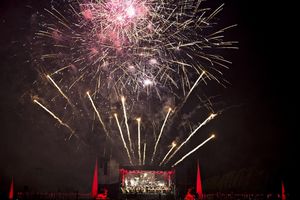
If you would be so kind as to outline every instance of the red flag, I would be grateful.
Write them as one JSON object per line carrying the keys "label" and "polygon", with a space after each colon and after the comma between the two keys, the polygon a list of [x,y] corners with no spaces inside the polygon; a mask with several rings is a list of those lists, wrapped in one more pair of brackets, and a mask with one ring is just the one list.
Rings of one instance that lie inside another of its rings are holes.
{"label": "red flag", "polygon": [[96,161],[94,172],[94,176],[93,178],[92,189],[91,196],[95,198],[96,196],[97,198],[98,190],[98,169],[97,158]]}
{"label": "red flag", "polygon": [[202,199],[203,197],[202,186],[200,173],[199,160],[197,163],[197,175],[196,188],[196,192],[198,195],[199,199]]}
{"label": "red flag", "polygon": [[281,190],[282,189],[281,193],[282,191],[282,195],[280,196],[282,196],[282,200],[286,200],[286,197],[284,185],[283,180],[281,186],[282,186]]}
{"label": "red flag", "polygon": [[9,199],[13,199],[14,193],[13,179],[12,177],[12,180],[9,193]]}

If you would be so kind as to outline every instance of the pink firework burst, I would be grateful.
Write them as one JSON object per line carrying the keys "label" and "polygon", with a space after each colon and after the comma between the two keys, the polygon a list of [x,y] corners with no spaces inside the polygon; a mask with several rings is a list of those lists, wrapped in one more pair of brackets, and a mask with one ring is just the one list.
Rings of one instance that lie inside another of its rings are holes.
{"label": "pink firework burst", "polygon": [[91,22],[93,24],[94,30],[98,36],[100,43],[108,43],[114,47],[117,51],[121,51],[124,45],[129,45],[134,39],[132,33],[144,26],[148,13],[148,9],[145,2],[138,0],[110,0],[108,1],[95,3],[91,2],[86,4],[81,4],[82,14],[84,19]]}

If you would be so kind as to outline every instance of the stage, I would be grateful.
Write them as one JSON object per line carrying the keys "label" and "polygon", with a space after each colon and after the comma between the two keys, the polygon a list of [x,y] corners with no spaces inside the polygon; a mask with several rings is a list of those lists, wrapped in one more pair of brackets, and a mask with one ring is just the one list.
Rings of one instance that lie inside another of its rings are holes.
{"label": "stage", "polygon": [[175,171],[171,169],[155,168],[148,167],[142,166],[144,167],[124,167],[120,168],[120,178],[121,186],[120,186],[122,194],[137,194],[152,195],[156,195],[161,194],[159,195],[175,194]]}

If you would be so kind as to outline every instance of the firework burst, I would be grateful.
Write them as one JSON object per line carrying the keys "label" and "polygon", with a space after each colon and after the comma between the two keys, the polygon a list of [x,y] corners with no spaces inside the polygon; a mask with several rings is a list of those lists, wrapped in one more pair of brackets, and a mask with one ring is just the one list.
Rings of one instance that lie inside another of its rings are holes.
{"label": "firework burst", "polygon": [[[215,16],[223,9],[223,5],[214,10],[202,7],[202,0],[194,1],[181,0],[177,1],[135,0],[90,0],[81,2],[70,0],[62,2],[54,1],[49,9],[45,9],[40,16],[33,42],[37,67],[42,77],[36,84],[38,88],[38,95],[50,100],[49,106],[61,107],[65,120],[73,122],[72,126],[67,124],[39,104],[43,108],[62,124],[72,131],[72,136],[79,128],[78,121],[90,119],[94,130],[94,121],[99,121],[100,127],[98,131],[112,142],[120,140],[126,150],[130,164],[140,164],[145,163],[147,145],[152,164],[156,159],[157,149],[165,127],[185,104],[193,91],[203,82],[214,80],[221,84],[225,83],[221,77],[223,68],[227,68],[228,61],[216,53],[218,49],[235,48],[233,41],[224,41],[222,33],[231,26],[218,30],[213,27],[216,23]],[[162,160],[160,166],[167,159],[167,163],[187,140],[185,140],[173,153],[168,159],[171,149]],[[123,135],[122,128],[126,129],[127,137]],[[41,87],[48,87],[46,95]],[[141,153],[141,141],[143,145],[143,159]],[[191,138],[199,128],[187,138]],[[142,125],[140,116],[144,119]],[[48,89],[51,84],[53,89]],[[156,127],[161,127],[159,132]],[[151,130],[155,133],[151,136]],[[133,130],[138,130],[136,134]]]}

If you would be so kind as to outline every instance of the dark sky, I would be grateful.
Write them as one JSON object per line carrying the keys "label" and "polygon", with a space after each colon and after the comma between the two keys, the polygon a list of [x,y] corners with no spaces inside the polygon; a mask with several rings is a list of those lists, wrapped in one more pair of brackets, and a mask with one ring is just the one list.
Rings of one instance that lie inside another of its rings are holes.
{"label": "dark sky", "polygon": [[[255,166],[268,171],[275,171],[276,176],[286,181],[292,191],[292,178],[296,172],[296,121],[297,117],[295,96],[297,95],[295,73],[296,64],[292,62],[292,55],[291,50],[292,38],[290,34],[292,27],[287,24],[292,17],[283,14],[291,9],[292,5],[277,5],[270,1],[257,2],[253,1],[226,0],[225,8],[222,14],[222,23],[227,25],[237,23],[238,27],[230,31],[225,35],[230,39],[239,41],[239,50],[224,53],[233,63],[224,75],[231,84],[225,89],[221,89],[220,94],[222,98],[230,108],[210,124],[207,129],[215,131],[217,135],[216,140],[197,152],[188,162],[182,165],[190,166],[194,165],[197,158],[201,161],[204,177],[213,176],[251,166]],[[31,1],[5,0],[0,2],[0,61],[1,73],[0,77],[1,97],[0,111],[1,115],[0,148],[0,190],[8,187],[10,178],[14,176],[17,187],[22,188],[24,184],[39,190],[49,190],[77,188],[83,191],[89,191],[95,155],[92,151],[76,152],[71,144],[65,142],[56,131],[60,129],[54,126],[52,130],[45,130],[49,125],[48,116],[40,116],[36,109],[24,95],[31,87],[37,75],[28,61],[30,53],[30,46],[24,43],[30,36],[30,17],[37,10],[42,8],[40,1]],[[216,1],[217,5],[222,2]]]}

